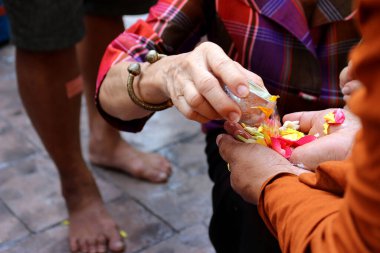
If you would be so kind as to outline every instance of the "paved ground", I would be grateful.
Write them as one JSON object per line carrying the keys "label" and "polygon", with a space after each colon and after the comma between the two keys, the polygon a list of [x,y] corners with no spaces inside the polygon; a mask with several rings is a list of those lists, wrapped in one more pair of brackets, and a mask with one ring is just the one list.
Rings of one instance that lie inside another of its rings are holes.
{"label": "paved ground", "polygon": [[[208,240],[207,228],[211,210],[210,195],[211,183],[207,175],[206,160],[203,152],[204,140],[198,124],[186,121],[172,109],[155,115],[141,134],[128,134],[124,136],[138,148],[157,152],[167,157],[173,164],[174,173],[169,183],[162,185],[155,185],[141,182],[119,173],[114,173],[92,167],[103,196],[110,211],[122,228],[128,232],[128,252],[151,253],[191,253],[214,252]],[[67,218],[64,202],[60,194],[58,177],[53,164],[43,147],[31,125],[22,107],[17,91],[14,67],[14,48],[9,46],[0,50],[0,252],[57,253],[69,252],[67,240],[67,227],[61,223]],[[88,131],[85,117],[82,117],[82,143],[87,143]],[[85,145],[83,149],[86,154]]]}

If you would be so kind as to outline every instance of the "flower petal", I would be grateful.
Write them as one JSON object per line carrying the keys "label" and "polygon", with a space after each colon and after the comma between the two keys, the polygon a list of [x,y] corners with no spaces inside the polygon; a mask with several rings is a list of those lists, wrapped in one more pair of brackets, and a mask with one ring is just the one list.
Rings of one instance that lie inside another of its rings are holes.
{"label": "flower petal", "polygon": [[345,120],[345,115],[342,109],[338,109],[333,112],[335,120],[335,123],[338,124],[342,124]]}
{"label": "flower petal", "polygon": [[317,139],[318,138],[313,135],[307,135],[294,142],[294,146],[296,147],[304,145]]}

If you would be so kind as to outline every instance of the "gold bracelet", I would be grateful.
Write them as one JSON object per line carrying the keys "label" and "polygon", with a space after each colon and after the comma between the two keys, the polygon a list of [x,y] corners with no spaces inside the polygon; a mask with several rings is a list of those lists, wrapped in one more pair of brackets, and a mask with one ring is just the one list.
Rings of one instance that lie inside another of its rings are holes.
{"label": "gold bracelet", "polygon": [[[128,67],[128,73],[129,71],[127,82],[127,87],[128,93],[132,101],[137,105],[145,109],[145,110],[154,111],[161,111],[166,109],[172,106],[173,104],[170,98],[167,102],[165,102],[158,104],[153,104],[147,103],[143,101],[137,97],[134,91],[133,85],[134,77],[138,76],[141,72],[141,68],[139,63],[131,63]],[[154,50],[150,50],[146,56],[146,61],[147,61],[152,64],[160,59],[166,55],[160,54],[159,54]]]}

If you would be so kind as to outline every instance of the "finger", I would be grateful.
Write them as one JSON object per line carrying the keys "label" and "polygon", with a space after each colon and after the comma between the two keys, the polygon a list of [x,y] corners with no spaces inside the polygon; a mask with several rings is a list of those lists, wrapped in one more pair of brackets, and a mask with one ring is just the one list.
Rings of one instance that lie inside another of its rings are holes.
{"label": "finger", "polygon": [[173,103],[180,112],[188,119],[203,123],[207,122],[212,119],[206,118],[195,111],[187,104],[187,102],[183,96],[180,96],[173,100],[172,101]]}
{"label": "finger", "polygon": [[239,135],[247,139],[251,138],[250,134],[246,132],[240,124],[228,121],[225,121],[224,126],[224,128],[227,132],[228,133],[236,138],[237,136],[238,135]]}
{"label": "finger", "polygon": [[235,62],[235,64],[238,68],[247,78],[247,80],[251,80],[266,90],[267,90],[261,77],[254,73],[246,69],[237,62]]}
{"label": "finger", "polygon": [[310,131],[314,124],[315,116],[317,113],[316,111],[312,111],[308,112],[304,111],[305,112],[299,112],[288,114],[283,117],[283,121],[299,121],[300,127],[300,129],[299,130],[306,133]]}
{"label": "finger", "polygon": [[345,95],[343,98],[343,100],[345,101],[346,105],[351,97],[350,95]]}
{"label": "finger", "polygon": [[341,92],[342,90],[343,95],[350,95],[361,87],[362,87],[362,86],[361,82],[357,80],[352,80],[354,81],[351,81],[347,83],[346,84],[342,89]]}
{"label": "finger", "polygon": [[347,66],[340,72],[339,79],[339,83],[341,90],[346,84],[346,83],[352,80],[352,78],[350,74],[350,68],[351,67]]}
{"label": "finger", "polygon": [[235,160],[240,151],[239,150],[245,146],[248,145],[254,146],[256,144],[246,144],[238,141],[233,138],[232,136],[224,134],[222,134],[218,136],[216,141],[219,148],[219,151],[222,158],[228,163],[234,164],[233,163],[237,160]]}
{"label": "finger", "polygon": [[202,49],[204,50],[207,64],[213,74],[222,80],[230,89],[234,94],[240,97],[246,97],[249,93],[247,76],[243,75],[239,68],[237,67],[235,62],[226,55],[222,48],[212,43],[203,43]]}
{"label": "finger", "polygon": [[[330,138],[322,137],[312,142],[296,148],[293,152],[289,160],[293,163],[297,164],[302,163],[307,169],[312,170],[316,169],[320,163],[327,161],[333,161],[342,160],[346,158],[346,152],[337,152],[337,147],[332,143]],[[345,139],[347,138],[343,137],[343,143],[349,143]],[[335,139],[335,142],[342,142],[338,139]]]}
{"label": "finger", "polygon": [[218,80],[209,72],[204,70],[204,68],[198,66],[193,68],[194,73],[193,78],[194,84],[199,92],[208,102],[212,106],[215,111],[225,119],[235,122],[239,121],[241,116],[241,112],[239,107],[226,93],[222,88]]}
{"label": "finger", "polygon": [[213,108],[207,101],[196,89],[193,83],[191,82],[186,82],[184,85],[183,91],[183,95],[186,101],[190,108],[197,112],[204,117],[210,119],[221,119],[221,117]]}

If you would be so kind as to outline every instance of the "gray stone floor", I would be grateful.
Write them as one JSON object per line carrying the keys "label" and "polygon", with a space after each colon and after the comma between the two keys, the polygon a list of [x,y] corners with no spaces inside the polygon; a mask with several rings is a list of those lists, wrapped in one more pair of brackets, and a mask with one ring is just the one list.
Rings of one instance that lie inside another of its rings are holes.
{"label": "gray stone floor", "polygon": [[[124,135],[129,142],[142,150],[158,152],[172,161],[174,173],[168,184],[156,185],[142,182],[121,174],[92,167],[95,176],[109,210],[119,224],[128,234],[127,244],[128,248],[127,252],[152,253],[188,253],[214,252],[208,238],[207,226],[211,213],[211,183],[207,175],[207,167],[204,152],[204,137],[200,132],[200,127],[197,123],[186,121],[175,110],[171,109],[154,116],[142,133]],[[8,46],[0,50],[0,252],[57,253],[69,252],[67,240],[67,226],[61,224],[67,217],[64,201],[60,193],[57,173],[53,164],[38,138],[25,113],[18,95],[15,74],[14,47]],[[84,107],[81,127],[82,135],[82,143],[87,143],[88,133]],[[85,144],[82,151],[87,154]]]}

